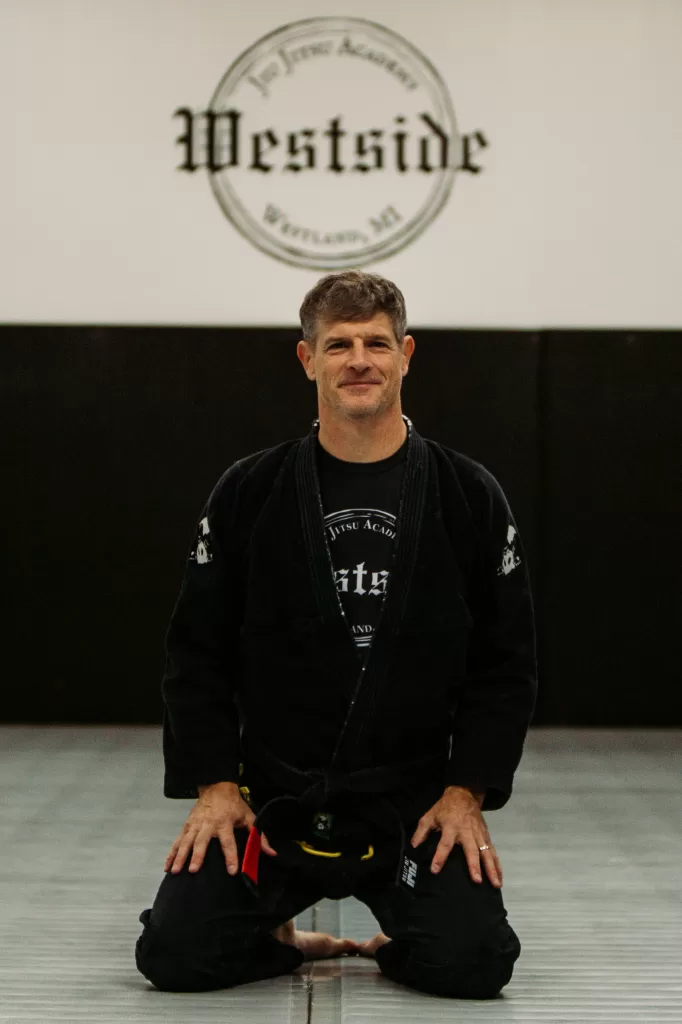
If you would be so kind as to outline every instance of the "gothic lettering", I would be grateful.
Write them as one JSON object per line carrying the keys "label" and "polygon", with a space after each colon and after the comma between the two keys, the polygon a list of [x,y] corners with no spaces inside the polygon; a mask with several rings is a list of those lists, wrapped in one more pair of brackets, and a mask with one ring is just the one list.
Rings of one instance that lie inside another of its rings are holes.
{"label": "gothic lettering", "polygon": [[[304,169],[311,169],[315,167],[315,149],[311,142],[315,134],[314,129],[303,129],[298,132],[292,132],[287,135],[287,147],[290,158],[301,156],[306,158],[304,164],[290,160],[284,165],[284,170],[289,170],[298,172]],[[304,144],[298,141],[299,136],[308,141]]]}
{"label": "gothic lettering", "polygon": [[362,595],[366,593],[366,592],[363,586],[363,579],[368,574],[364,567],[365,563],[364,562],[358,563],[353,571],[356,579],[356,587],[354,593]]}
{"label": "gothic lettering", "polygon": [[345,569],[341,569],[334,572],[335,580],[339,585],[337,589],[339,593],[348,593],[348,574],[349,570]]}
{"label": "gothic lettering", "polygon": [[354,169],[365,173],[371,170],[383,168],[383,147],[376,144],[370,146],[367,140],[368,136],[378,141],[384,133],[381,130],[373,129],[368,132],[356,134],[356,153],[358,157],[373,156],[373,165],[359,160],[355,162]]}
{"label": "gothic lettering", "polygon": [[[357,564],[352,570],[346,569],[339,569],[334,571],[334,579],[337,586],[337,592],[346,594],[352,593],[362,596],[366,594],[373,596],[385,596],[388,580],[390,573],[386,570],[372,571],[371,576],[371,585],[366,589],[364,585],[365,577],[369,575],[369,570],[365,569],[365,562]],[[352,576],[355,581],[355,588],[350,592],[349,583]]]}
{"label": "gothic lettering", "polygon": [[380,571],[372,573],[372,583],[368,593],[375,596],[383,596],[386,591],[389,576],[389,572],[385,570],[380,570]]}
{"label": "gothic lettering", "polygon": [[264,145],[267,144],[266,152],[279,144],[279,141],[273,130],[269,129],[263,132],[253,133],[252,137],[253,147],[253,158],[249,169],[258,170],[268,174],[273,168],[273,164],[265,164],[262,162],[263,150]]}
{"label": "gothic lettering", "polygon": [[488,145],[487,141],[482,132],[477,131],[469,135],[462,136],[462,162],[459,169],[478,174],[482,169],[480,165],[472,163],[472,156],[477,154]]}
{"label": "gothic lettering", "polygon": [[[420,114],[421,118],[427,125],[440,144],[440,169],[445,169],[448,165],[448,145],[449,139],[447,135],[439,125],[427,114]],[[434,169],[434,165],[429,162],[430,144],[433,140],[428,136],[424,136],[420,138],[420,164],[419,169],[430,174]]]}
{"label": "gothic lettering", "polygon": [[[207,124],[206,129],[206,167],[213,172],[217,172],[229,167],[236,167],[239,162],[238,135],[238,122],[241,115],[238,111],[229,110],[221,112],[206,111],[205,116]],[[219,130],[229,124],[227,137],[224,141]],[[222,152],[224,145],[227,151],[225,159],[221,159]]]}
{"label": "gothic lettering", "polygon": [[330,161],[327,169],[339,173],[345,170],[344,166],[340,163],[340,141],[347,133],[340,128],[341,117],[331,119],[329,128],[323,134],[330,138]]}
{"label": "gothic lettering", "polygon": [[[394,133],[393,137],[396,144],[396,167],[399,172],[404,173],[409,169],[405,158],[405,144],[407,137],[407,132],[400,130]],[[394,119],[398,125],[404,124],[406,120],[404,116],[399,116]]]}
{"label": "gothic lettering", "polygon": [[[268,174],[274,171],[299,173],[304,170],[320,169],[338,175],[351,172],[367,173],[396,170],[401,174],[412,172],[426,174],[446,170],[450,165],[452,140],[441,124],[425,111],[418,115],[418,120],[427,131],[417,132],[404,115],[396,115],[391,126],[348,130],[341,114],[318,126],[307,126],[279,132],[271,126],[259,124],[238,109],[208,110],[199,115],[180,107],[173,116],[184,119],[184,131],[175,139],[184,156],[177,169],[191,172],[203,165],[212,173],[243,166],[248,170]],[[460,168],[477,174],[481,169],[472,159],[487,143],[481,132],[463,138],[463,160]],[[203,151],[206,155],[203,162],[196,156]],[[251,156],[250,164],[243,159],[249,152]]]}
{"label": "gothic lettering", "polygon": [[194,140],[193,136],[194,120],[192,112],[187,108],[179,108],[173,114],[173,118],[180,117],[184,118],[184,133],[176,138],[176,144],[184,147],[184,159],[177,169],[192,172],[196,170],[198,166],[194,160]]}

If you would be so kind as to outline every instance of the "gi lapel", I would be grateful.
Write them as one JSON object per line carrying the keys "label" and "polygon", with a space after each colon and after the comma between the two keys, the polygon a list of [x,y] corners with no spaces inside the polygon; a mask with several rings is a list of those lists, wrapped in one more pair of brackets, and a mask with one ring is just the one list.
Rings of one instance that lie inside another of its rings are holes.
{"label": "gi lapel", "polygon": [[[409,419],[405,417],[408,428],[408,442],[397,525],[397,531],[387,589],[370,651],[364,666],[358,665],[358,678],[334,757],[360,698],[377,693],[385,675],[386,653],[400,628],[418,555],[428,482],[429,461],[427,445],[415,429]],[[315,449],[319,421],[316,420],[307,436],[300,441],[295,461],[295,479],[300,518],[317,604],[324,622],[339,625],[342,621],[345,634],[357,660],[354,643],[334,580],[331,556],[326,536]]]}

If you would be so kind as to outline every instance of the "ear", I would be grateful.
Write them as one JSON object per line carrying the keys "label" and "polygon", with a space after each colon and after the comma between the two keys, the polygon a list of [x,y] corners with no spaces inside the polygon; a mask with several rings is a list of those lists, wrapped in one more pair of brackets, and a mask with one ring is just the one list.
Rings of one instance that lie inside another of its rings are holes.
{"label": "ear", "polygon": [[403,340],[403,346],[404,368],[402,371],[402,376],[407,375],[409,368],[409,363],[416,347],[414,339],[412,336],[408,335]]}
{"label": "ear", "polygon": [[314,365],[314,355],[308,343],[304,340],[300,340],[297,345],[296,351],[297,355],[303,366],[309,380],[315,380]]}

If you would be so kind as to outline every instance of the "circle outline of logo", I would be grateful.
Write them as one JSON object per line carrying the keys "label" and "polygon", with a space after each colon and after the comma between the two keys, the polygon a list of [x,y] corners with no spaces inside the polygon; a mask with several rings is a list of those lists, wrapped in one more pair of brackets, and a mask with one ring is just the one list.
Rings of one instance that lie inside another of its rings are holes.
{"label": "circle outline of logo", "polygon": [[[260,227],[236,194],[234,189],[227,181],[224,186],[230,197],[231,203],[222,194],[216,181],[217,175],[208,171],[210,187],[223,212],[244,238],[262,252],[287,264],[306,269],[331,271],[363,266],[384,260],[400,251],[421,235],[440,213],[447,201],[453,188],[456,170],[456,166],[450,166],[441,174],[438,184],[427,201],[425,212],[412,217],[404,227],[384,241],[358,251],[318,256],[296,246],[279,243]],[[447,116],[452,139],[457,140],[459,136],[456,120],[449,93],[440,74],[432,63],[411,43],[396,32],[368,19],[352,17],[323,16],[303,19],[281,26],[262,37],[240,54],[223,75],[210,100],[209,109],[213,110],[222,91],[233,82],[238,82],[246,71],[266,52],[270,50],[274,40],[282,42],[293,33],[313,25],[328,25],[330,29],[347,28],[356,25],[388,39],[393,48],[402,47],[427,73],[439,94]]]}

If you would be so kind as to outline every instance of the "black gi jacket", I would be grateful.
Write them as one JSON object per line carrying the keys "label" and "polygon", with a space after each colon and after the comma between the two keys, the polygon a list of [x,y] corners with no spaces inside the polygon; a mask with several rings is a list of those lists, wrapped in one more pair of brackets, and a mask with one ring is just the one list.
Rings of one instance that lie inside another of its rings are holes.
{"label": "black gi jacket", "polygon": [[533,605],[524,550],[504,493],[492,474],[475,461],[432,440],[422,438],[408,419],[409,433],[393,562],[380,620],[363,672],[337,593],[325,534],[315,455],[317,420],[308,435],[255,453],[233,464],[218,481],[203,511],[198,540],[192,549],[167,635],[163,698],[164,794],[169,797],[197,797],[197,785],[237,780],[245,742],[250,736],[286,763],[306,771],[326,767],[336,751],[336,764],[346,771],[397,763],[442,751],[442,767],[434,781],[438,787],[454,784],[485,790],[483,810],[501,808],[508,800],[535,702],[537,683]]}

